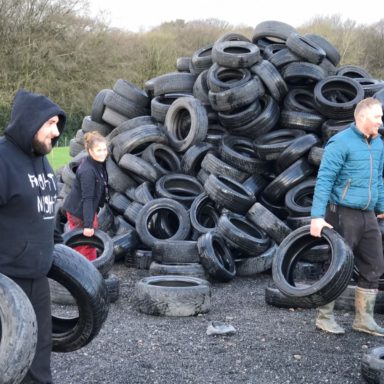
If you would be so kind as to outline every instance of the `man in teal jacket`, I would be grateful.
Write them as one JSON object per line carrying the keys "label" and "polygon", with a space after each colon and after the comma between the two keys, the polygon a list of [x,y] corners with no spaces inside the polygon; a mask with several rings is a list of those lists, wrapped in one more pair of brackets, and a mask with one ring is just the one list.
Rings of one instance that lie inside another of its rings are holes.
{"label": "man in teal jacket", "polygon": [[[359,276],[356,289],[355,300],[356,316],[352,327],[354,330],[384,337],[384,328],[379,327],[373,319],[373,311],[376,298],[379,279],[384,272],[384,262],[382,240],[377,218],[384,218],[384,197],[383,174],[384,148],[383,140],[378,134],[378,130],[382,124],[383,111],[380,101],[372,98],[367,98],[358,103],[354,112],[355,122],[349,127],[331,138],[326,146],[319,170],[312,203],[310,235],[320,237],[323,226],[332,227],[341,234],[353,251],[355,259],[355,264],[359,271]],[[338,334],[345,333],[344,329],[336,323],[333,312],[334,302],[319,308],[315,327],[328,332]]]}

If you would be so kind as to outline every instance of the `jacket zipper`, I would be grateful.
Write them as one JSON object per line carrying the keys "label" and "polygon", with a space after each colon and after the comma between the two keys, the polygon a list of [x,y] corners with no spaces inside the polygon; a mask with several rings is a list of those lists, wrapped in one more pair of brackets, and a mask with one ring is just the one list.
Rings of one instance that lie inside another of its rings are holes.
{"label": "jacket zipper", "polygon": [[349,188],[351,183],[351,179],[350,178],[347,182],[345,187],[344,188],[341,198],[341,200],[344,200],[345,197]]}
{"label": "jacket zipper", "polygon": [[368,207],[370,203],[371,197],[371,190],[372,176],[372,172],[373,164],[372,166],[373,161],[371,152],[370,151],[370,145],[367,140],[366,140],[368,147],[370,155],[370,176],[368,190],[368,200],[367,205],[362,209],[365,210],[368,208]]}

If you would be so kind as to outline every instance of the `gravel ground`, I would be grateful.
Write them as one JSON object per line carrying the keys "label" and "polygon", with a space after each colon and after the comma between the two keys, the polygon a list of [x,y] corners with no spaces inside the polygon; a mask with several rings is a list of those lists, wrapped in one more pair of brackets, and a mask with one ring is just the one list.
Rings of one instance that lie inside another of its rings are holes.
{"label": "gravel ground", "polygon": [[[315,310],[296,310],[282,309],[267,305],[264,298],[265,287],[272,283],[271,275],[263,274],[253,278],[235,278],[231,283],[212,283],[212,309],[206,314],[193,317],[159,317],[142,314],[136,309],[133,295],[135,282],[148,275],[148,271],[128,268],[121,264],[115,264],[113,271],[121,280],[119,300],[111,305],[108,317],[98,336],[84,348],[71,353],[53,353],[52,366],[55,383],[66,384],[115,383],[154,383],[218,383],[222,384],[237,383],[279,384],[286,383],[319,383],[354,384],[363,382],[360,372],[361,357],[368,347],[380,345],[381,338],[351,331],[353,313],[337,311],[336,316],[339,323],[346,328],[346,334],[342,336],[329,335],[316,330],[314,326]],[[236,332],[233,336],[208,336],[206,332],[209,322],[215,320],[234,325]],[[379,324],[384,323],[384,315],[375,315]]]}

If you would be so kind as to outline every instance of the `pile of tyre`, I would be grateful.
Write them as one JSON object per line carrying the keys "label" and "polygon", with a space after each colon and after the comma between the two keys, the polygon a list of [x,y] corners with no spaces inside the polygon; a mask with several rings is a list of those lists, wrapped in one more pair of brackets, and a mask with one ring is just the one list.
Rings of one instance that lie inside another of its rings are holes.
{"label": "pile of tyre", "polygon": [[[103,89],[95,96],[90,115],[85,117],[81,127],[70,143],[71,162],[58,172],[61,179],[60,198],[65,199],[84,153],[82,137],[85,132],[96,130],[109,138],[111,155],[106,162],[112,197],[99,213],[100,229],[111,235],[115,260],[124,259],[127,266],[149,269],[152,275],[141,290],[147,302],[166,287],[201,286],[197,283],[175,281],[187,275],[191,278],[225,282],[237,276],[249,276],[270,270],[276,255],[286,249],[281,257],[288,260],[276,265],[274,276],[280,275],[280,280],[287,283],[285,293],[297,294],[289,291],[296,279],[317,276],[332,247],[337,245],[343,255],[342,259],[332,258],[331,267],[351,274],[351,257],[341,241],[332,231],[316,242],[309,236],[308,226],[315,180],[324,145],[329,138],[350,124],[356,104],[365,97],[379,94],[384,88],[384,82],[374,78],[362,68],[354,65],[340,65],[340,54],[334,45],[325,38],[316,34],[301,35],[292,26],[276,21],[264,21],[257,25],[250,39],[238,33],[227,33],[214,42],[195,51],[191,57],[179,57],[176,62],[176,70],[148,80],[142,89],[124,79],[118,79],[111,89]],[[325,286],[311,296],[299,301],[299,306],[316,306],[335,297],[347,283],[345,278],[325,275]],[[207,311],[206,298],[200,301],[199,308]],[[65,231],[65,221],[58,218],[58,225]],[[158,306],[151,313],[161,313]]]}

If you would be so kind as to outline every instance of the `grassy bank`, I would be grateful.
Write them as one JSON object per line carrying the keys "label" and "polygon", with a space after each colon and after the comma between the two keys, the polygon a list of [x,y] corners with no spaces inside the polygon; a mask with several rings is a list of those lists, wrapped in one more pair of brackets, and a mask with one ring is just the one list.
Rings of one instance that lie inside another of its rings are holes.
{"label": "grassy bank", "polygon": [[68,146],[66,147],[55,147],[49,155],[48,153],[48,159],[53,169],[55,170],[69,162],[71,158],[69,154],[69,148]]}

